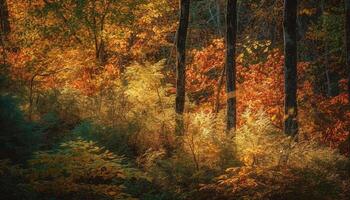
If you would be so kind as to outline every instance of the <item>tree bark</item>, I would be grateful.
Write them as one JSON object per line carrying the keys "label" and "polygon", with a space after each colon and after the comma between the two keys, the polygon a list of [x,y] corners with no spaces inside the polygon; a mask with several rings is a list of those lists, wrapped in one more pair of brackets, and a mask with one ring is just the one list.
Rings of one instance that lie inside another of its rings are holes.
{"label": "tree bark", "polygon": [[346,8],[346,21],[345,19],[346,27],[346,62],[348,73],[348,91],[349,105],[350,103],[350,0],[345,0]]}
{"label": "tree bark", "polygon": [[322,19],[322,28],[324,33],[326,33],[324,38],[323,39],[323,49],[324,57],[323,61],[324,69],[326,80],[327,92],[326,92],[328,97],[331,97],[331,92],[332,90],[330,78],[330,73],[328,67],[329,67],[328,48],[328,41],[327,32],[326,13],[325,9],[326,5],[324,4],[326,4],[325,0],[323,0],[321,1]]}
{"label": "tree bark", "polygon": [[336,72],[329,69],[330,65],[329,54],[329,44],[328,31],[326,19],[327,16],[326,11],[326,2],[327,1],[323,0],[321,1],[322,19],[322,28],[325,35],[323,39],[323,62],[325,75],[326,81],[326,85],[327,89],[326,94],[329,97],[335,97],[335,96],[339,95],[339,91],[338,80]]}
{"label": "tree bark", "polygon": [[185,101],[185,83],[186,73],[185,75],[186,67],[186,46],[187,32],[189,21],[189,16],[190,0],[180,0],[180,13],[179,26],[177,32],[176,50],[177,52],[176,74],[177,78],[176,83],[176,105],[175,110],[177,115],[176,118],[176,131],[175,129],[177,135],[183,135],[184,129],[183,116]]}
{"label": "tree bark", "polygon": [[222,35],[221,24],[221,13],[220,4],[219,0],[217,0],[215,1],[216,9],[216,21],[218,34],[221,38]]}
{"label": "tree bark", "polygon": [[284,133],[288,135],[293,136],[297,135],[298,131],[297,114],[297,37],[297,5],[297,0],[284,0],[284,23],[283,21],[284,28],[284,45],[285,61],[284,65],[285,83],[284,115]]}
{"label": "tree bark", "polygon": [[227,0],[226,24],[226,81],[227,103],[227,131],[229,131],[236,128],[236,64],[235,60],[236,46],[237,19],[237,0]]}
{"label": "tree bark", "polygon": [[11,30],[10,27],[9,18],[9,14],[6,0],[0,0],[0,41],[1,48],[2,54],[1,52],[2,60],[2,64],[1,68],[5,68],[7,63],[6,60],[6,45],[8,41],[8,35],[9,35]]}
{"label": "tree bark", "polygon": [[11,30],[10,27],[9,18],[9,14],[6,0],[0,0],[0,18],[1,24],[0,29],[1,27],[1,33],[3,37],[7,37]]}
{"label": "tree bark", "polygon": [[214,104],[214,110],[213,110],[215,114],[218,114],[220,110],[220,93],[224,82],[225,74],[225,66],[222,70],[219,81],[217,87],[216,96]]}
{"label": "tree bark", "polygon": [[[346,30],[346,64],[348,72],[348,105],[350,110],[350,0],[345,0],[346,13],[345,14],[346,20],[345,18]],[[350,158],[350,133],[342,145],[344,146],[343,149],[344,147],[343,151],[348,153],[349,160]]]}

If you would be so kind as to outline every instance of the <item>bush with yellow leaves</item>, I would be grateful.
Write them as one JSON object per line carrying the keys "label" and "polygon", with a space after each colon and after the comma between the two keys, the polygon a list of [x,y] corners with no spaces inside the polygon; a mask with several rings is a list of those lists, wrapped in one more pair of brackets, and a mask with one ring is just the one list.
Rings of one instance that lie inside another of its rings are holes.
{"label": "bush with yellow leaves", "polygon": [[[164,64],[163,60],[156,63],[143,63],[145,64],[134,63],[127,67],[124,74],[119,79],[111,79],[107,85],[102,85],[94,94],[88,95],[81,94],[78,90],[69,89],[69,87],[61,92],[59,100],[62,104],[70,107],[75,103],[79,110],[73,113],[78,113],[80,118],[91,121],[96,124],[102,125],[114,129],[123,129],[123,134],[130,138],[128,142],[137,152],[142,154],[150,148],[156,149],[160,149],[167,143],[173,142],[173,135],[175,114],[174,107],[174,96],[170,92],[173,87],[169,84],[165,83],[165,76],[163,72]],[[109,80],[108,76],[104,79]]]}
{"label": "bush with yellow leaves", "polygon": [[247,112],[244,116],[245,124],[237,130],[234,140],[237,152],[237,158],[241,161],[242,166],[228,168],[222,175],[217,178],[215,183],[204,185],[202,191],[211,191],[212,199],[318,199],[348,199],[350,194],[348,189],[350,185],[348,172],[349,168],[349,164],[348,160],[333,149],[323,146],[314,141],[298,141],[285,135],[271,124],[267,117],[261,111],[254,116]]}
{"label": "bush with yellow leaves", "polygon": [[237,164],[237,160],[235,158],[235,151],[234,146],[231,140],[231,136],[226,132],[226,127],[224,114],[225,113],[221,112],[216,115],[210,112],[198,111],[199,112],[189,113],[185,115],[185,133],[183,137],[183,149],[192,159],[195,167],[199,169],[203,167],[218,170],[228,165],[232,165]]}
{"label": "bush with yellow leaves", "polygon": [[123,192],[123,181],[131,174],[132,169],[122,164],[122,158],[108,151],[98,147],[94,142],[89,142],[79,139],[77,140],[64,143],[58,149],[53,151],[39,152],[35,153],[35,158],[29,161],[29,167],[27,175],[29,182],[38,193],[46,197],[53,197],[61,199],[134,199],[130,195]]}
{"label": "bush with yellow leaves", "polygon": [[169,155],[164,149],[156,149],[150,148],[145,153],[138,157],[137,162],[146,172],[152,179],[153,183],[157,185],[161,185],[164,190],[172,191],[176,191],[177,195],[176,199],[198,199],[201,194],[197,192],[201,184],[210,183],[215,176],[224,169],[229,166],[238,166],[239,162],[235,159],[234,146],[230,138],[226,133],[223,113],[219,113],[216,117],[213,113],[207,113],[203,111],[197,111],[199,112],[187,113],[184,115],[185,125],[184,135],[178,139],[182,145],[178,145]]}
{"label": "bush with yellow leaves", "polygon": [[127,112],[127,120],[136,124],[140,127],[138,132],[134,135],[132,139],[139,151],[143,153],[149,148],[160,149],[165,145],[169,145],[173,139],[174,122],[175,116],[173,95],[169,94],[172,85],[165,84],[164,80],[165,76],[162,72],[164,65],[164,61],[161,61],[155,64],[147,63],[143,65],[135,63],[127,68],[125,78],[127,83],[125,93],[130,106],[129,110]]}

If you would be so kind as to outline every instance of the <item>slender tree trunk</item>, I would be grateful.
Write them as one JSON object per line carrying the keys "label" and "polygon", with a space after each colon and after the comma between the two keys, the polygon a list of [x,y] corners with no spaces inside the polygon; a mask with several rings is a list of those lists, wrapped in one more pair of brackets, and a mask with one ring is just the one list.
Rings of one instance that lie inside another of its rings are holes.
{"label": "slender tree trunk", "polygon": [[221,36],[222,36],[221,21],[221,13],[220,4],[219,0],[217,0],[215,1],[216,9],[216,19],[217,27],[218,35]]}
{"label": "slender tree trunk", "polygon": [[350,103],[350,0],[345,0],[346,8],[346,42],[346,62],[348,73],[348,91],[349,105]]}
{"label": "slender tree trunk", "polygon": [[2,59],[2,67],[5,68],[7,63],[6,60],[6,44],[8,40],[8,36],[11,30],[10,27],[9,18],[9,14],[6,0],[0,0],[0,41],[1,48],[2,54],[1,53]]}
{"label": "slender tree trunk", "polygon": [[222,70],[219,81],[217,87],[216,96],[214,104],[214,112],[215,114],[219,113],[220,109],[220,93],[224,82],[225,72],[225,66]]}
{"label": "slender tree trunk", "polygon": [[323,61],[325,75],[326,81],[326,85],[327,89],[326,93],[328,97],[334,97],[338,95],[339,95],[339,91],[338,80],[336,72],[333,71],[329,69],[330,64],[329,57],[329,42],[327,25],[326,18],[327,17],[326,10],[326,2],[327,1],[323,0],[321,1],[322,19],[322,28],[325,35],[323,39],[323,55],[324,63]]}
{"label": "slender tree trunk", "polygon": [[2,36],[7,37],[11,30],[10,27],[9,18],[9,14],[6,0],[0,0],[0,18],[1,24],[0,29],[1,27],[1,32]]}
{"label": "slender tree trunk", "polygon": [[[346,13],[346,17],[345,21],[346,25],[346,64],[348,72],[348,98],[349,102],[348,105],[350,108],[350,0],[345,0]],[[345,152],[349,153],[348,154],[349,160],[350,158],[350,135],[348,135],[347,140],[343,143],[345,147]],[[350,173],[350,168],[349,171]]]}
{"label": "slender tree trunk", "polygon": [[284,37],[285,59],[284,69],[285,77],[285,97],[284,108],[285,112],[284,121],[284,133],[288,135],[294,136],[298,134],[297,111],[297,43],[296,39],[297,33],[296,27],[297,17],[297,0],[284,0]]}
{"label": "slender tree trunk", "polygon": [[177,77],[176,84],[176,106],[175,110],[177,115],[176,118],[176,131],[175,129],[177,135],[183,135],[184,128],[183,117],[184,108],[185,102],[185,87],[186,55],[186,47],[187,31],[189,22],[189,18],[190,0],[180,0],[180,14],[179,25],[177,33],[176,49],[177,53],[177,61],[176,65],[177,65],[176,69],[177,69],[176,73]]}
{"label": "slender tree trunk", "polygon": [[[217,87],[216,96],[214,104],[214,108],[213,110],[215,114],[219,113],[220,107],[220,93],[224,83],[225,73],[225,67],[223,67],[220,77]],[[221,13],[220,4],[220,0],[216,0],[215,2],[216,6],[216,14],[217,12],[216,20],[218,32],[217,32],[220,37],[224,36],[223,35],[222,33],[221,20]]]}
{"label": "slender tree trunk", "polygon": [[227,0],[226,24],[226,81],[227,103],[227,131],[229,131],[236,128],[236,64],[235,60],[236,46],[237,19],[237,0]]}
{"label": "slender tree trunk", "polygon": [[[328,69],[330,64],[329,61],[328,43],[328,39],[326,35],[323,42],[323,49],[324,59],[323,66],[324,64],[324,69],[326,80],[327,92],[326,92],[328,97],[332,97],[332,86],[331,77],[329,69]],[[327,32],[326,24],[324,21],[323,26],[324,31],[327,35],[326,31]],[[324,10],[324,6],[323,9],[323,14],[325,14]],[[324,15],[323,17],[325,17]],[[324,1],[323,2],[324,4]]]}
{"label": "slender tree trunk", "polygon": [[30,81],[29,96],[29,101],[28,116],[28,120],[31,121],[32,121],[33,110],[33,106],[34,92],[34,83],[35,79],[37,76],[37,74],[34,74],[31,79]]}
{"label": "slender tree trunk", "polygon": [[324,33],[326,33],[323,39],[323,52],[324,56],[323,60],[324,70],[326,76],[327,96],[330,97],[331,95],[331,87],[330,74],[328,69],[329,65],[328,50],[328,43],[327,30],[326,17],[325,6],[326,8],[325,1],[326,0],[322,0],[321,2],[322,18],[322,28]]}

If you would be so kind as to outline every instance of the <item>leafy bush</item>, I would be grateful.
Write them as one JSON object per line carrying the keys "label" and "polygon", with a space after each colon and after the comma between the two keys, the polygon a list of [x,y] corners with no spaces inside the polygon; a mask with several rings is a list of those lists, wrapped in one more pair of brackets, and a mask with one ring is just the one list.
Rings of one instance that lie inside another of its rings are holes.
{"label": "leafy bush", "polygon": [[17,165],[11,165],[11,162],[8,160],[0,160],[0,195],[1,199],[12,200],[24,199],[29,200],[34,200],[38,199],[36,193],[31,186],[26,183],[24,175],[25,171]]}
{"label": "leafy bush", "polygon": [[152,183],[160,188],[160,191],[173,191],[174,194],[172,194],[174,198],[169,199],[193,199],[194,196],[197,195],[196,192],[199,188],[199,183],[208,183],[211,179],[215,177],[217,171],[207,168],[203,168],[197,169],[194,164],[191,156],[185,152],[179,151],[174,154],[170,157],[165,155],[165,151],[159,150],[150,150],[145,153],[142,157],[143,158],[138,160],[141,165],[146,172],[152,179]]}
{"label": "leafy bush", "polygon": [[131,135],[138,129],[132,126],[132,124],[124,126],[112,127],[101,125],[88,121],[83,121],[77,126],[72,130],[73,137],[79,137],[88,140],[98,141],[99,144],[101,144],[110,150],[121,155],[124,155],[128,157],[132,157],[135,156],[135,153],[129,140]]}
{"label": "leafy bush", "polygon": [[[164,67],[164,60],[153,64],[149,63],[141,64],[135,63],[127,67],[123,76],[116,78],[105,77],[107,81],[99,79],[95,81],[101,84],[100,90],[88,95],[67,85],[61,90],[57,98],[57,104],[61,110],[66,110],[70,111],[79,118],[101,127],[102,131],[91,131],[102,133],[105,141],[122,136],[127,136],[129,145],[133,147],[136,152],[142,154],[149,148],[159,149],[166,145],[169,145],[173,139],[174,119],[175,114],[174,107],[173,95],[171,94],[172,86],[164,81],[165,76],[162,72]],[[81,126],[87,125],[83,122]]]}
{"label": "leafy bush", "polygon": [[79,139],[77,140],[63,143],[60,148],[54,151],[37,152],[34,159],[30,160],[29,165],[28,179],[36,191],[44,197],[51,198],[53,197],[61,199],[119,199],[134,199],[128,194],[124,193],[123,180],[135,175],[136,176],[137,172],[122,163],[122,157],[116,155],[108,151],[98,147],[94,142],[89,142]]}
{"label": "leafy bush", "polygon": [[24,162],[38,146],[37,144],[40,142],[40,137],[41,133],[39,127],[32,123],[26,121],[21,110],[19,109],[15,99],[11,96],[1,95],[0,98],[0,144],[1,142],[0,151],[0,159],[10,159],[13,161],[20,162],[18,161]]}
{"label": "leafy bush", "polygon": [[286,136],[272,125],[262,112],[253,116],[247,112],[244,119],[246,123],[236,131],[236,136],[234,139],[237,150],[237,156],[244,165],[239,167],[228,168],[225,173],[218,177],[215,183],[206,185],[201,189],[208,192],[211,191],[215,194],[212,199],[347,199],[349,196],[349,173],[348,175],[349,164],[348,160],[333,149],[320,145],[314,141],[301,141],[297,142],[292,138]]}
{"label": "leafy bush", "polygon": [[174,121],[175,117],[173,96],[168,94],[172,87],[170,85],[164,83],[164,76],[162,72],[164,65],[164,61],[159,62],[154,64],[146,63],[145,66],[136,63],[128,67],[125,78],[127,82],[126,91],[127,99],[131,106],[127,113],[128,120],[137,123],[140,128],[138,132],[133,139],[137,145],[140,153],[145,152],[148,148],[159,149],[171,142],[174,128]]}
{"label": "leafy bush", "polygon": [[211,199],[287,199],[347,199],[349,195],[343,186],[345,186],[340,180],[330,179],[311,170],[307,169],[301,169],[279,166],[270,167],[252,166],[242,166],[244,167],[228,168],[224,174],[220,176],[215,184],[209,184],[202,188],[202,190],[211,191],[213,195]]}
{"label": "leafy bush", "polygon": [[235,152],[232,143],[230,143],[230,139],[226,133],[222,113],[218,116],[209,113],[199,112],[194,113],[189,113],[185,115],[185,132],[184,136],[180,138],[182,145],[177,147],[170,156],[165,149],[149,149],[143,154],[137,158],[137,162],[148,174],[152,179],[154,184],[161,185],[163,190],[170,191],[176,191],[176,199],[199,199],[203,196],[203,192],[199,192],[200,185],[210,183],[212,179],[220,173],[222,169],[228,166],[238,166],[239,164],[235,156]]}
{"label": "leafy bush", "polygon": [[217,116],[211,113],[206,113],[202,111],[197,111],[197,112],[186,114],[185,119],[185,134],[183,138],[183,148],[186,153],[191,157],[194,164],[198,169],[202,167],[206,168],[215,169],[219,170],[226,166],[238,165],[239,164],[236,159],[234,146],[231,141],[231,137],[226,131],[226,125],[224,120],[225,118],[222,112],[217,115]]}

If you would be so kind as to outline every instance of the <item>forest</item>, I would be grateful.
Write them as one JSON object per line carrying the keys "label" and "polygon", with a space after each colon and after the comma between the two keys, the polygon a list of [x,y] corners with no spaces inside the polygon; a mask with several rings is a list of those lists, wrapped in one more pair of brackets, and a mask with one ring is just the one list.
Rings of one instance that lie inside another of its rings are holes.
{"label": "forest", "polygon": [[350,200],[350,0],[0,0],[0,199],[9,200],[249,200]]}

